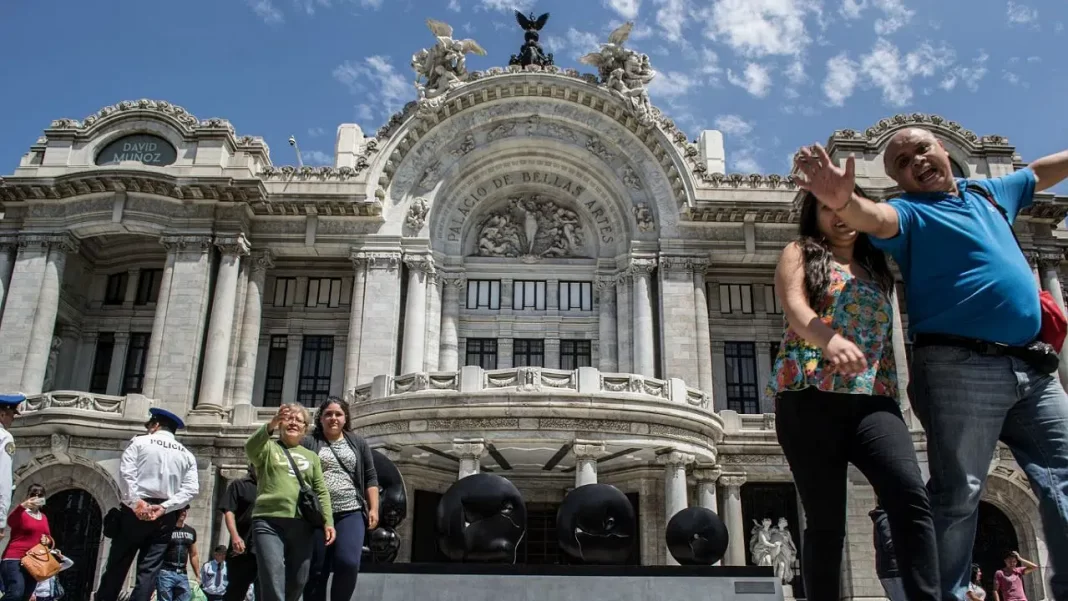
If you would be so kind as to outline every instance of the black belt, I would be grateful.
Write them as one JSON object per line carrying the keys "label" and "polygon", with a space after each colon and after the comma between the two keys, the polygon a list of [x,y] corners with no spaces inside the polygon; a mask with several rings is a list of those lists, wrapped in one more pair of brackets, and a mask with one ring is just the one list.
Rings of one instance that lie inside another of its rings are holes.
{"label": "black belt", "polygon": [[914,336],[913,344],[914,348],[933,346],[947,346],[967,349],[982,355],[995,356],[1010,356],[1024,359],[1029,350],[1025,347],[1013,346],[976,339],[944,334],[927,334],[921,333]]}
{"label": "black belt", "polygon": [[158,498],[142,498],[141,500],[150,505],[161,505],[168,499]]}

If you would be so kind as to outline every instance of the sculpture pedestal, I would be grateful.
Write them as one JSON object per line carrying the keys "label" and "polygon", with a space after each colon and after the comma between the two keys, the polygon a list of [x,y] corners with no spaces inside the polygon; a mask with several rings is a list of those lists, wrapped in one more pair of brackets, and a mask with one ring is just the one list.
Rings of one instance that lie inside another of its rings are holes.
{"label": "sculpture pedestal", "polygon": [[362,567],[357,590],[357,598],[384,601],[540,601],[552,599],[610,599],[614,601],[676,601],[686,599],[700,599],[710,601],[742,600],[747,601],[783,601],[783,587],[768,568],[744,567],[665,566],[564,566],[452,564],[370,564]]}

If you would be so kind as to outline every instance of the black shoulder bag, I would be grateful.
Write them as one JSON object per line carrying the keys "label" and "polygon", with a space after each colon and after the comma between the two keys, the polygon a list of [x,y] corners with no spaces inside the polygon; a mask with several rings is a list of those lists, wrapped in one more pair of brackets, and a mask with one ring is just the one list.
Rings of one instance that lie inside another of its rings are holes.
{"label": "black shoulder bag", "polygon": [[364,513],[366,519],[367,508],[368,504],[364,497],[364,493],[359,484],[355,470],[360,467],[360,452],[358,448],[354,448],[351,443],[347,438],[343,438],[349,445],[356,457],[356,466],[351,470],[344,463],[329,441],[325,441],[327,447],[334,456],[339,465],[349,476],[357,495],[360,505],[360,511]]}
{"label": "black shoulder bag", "polygon": [[298,514],[306,521],[316,528],[320,528],[324,527],[325,523],[321,504],[317,494],[311,486],[305,482],[300,471],[296,465],[288,448],[284,444],[278,443],[282,448],[297,479],[300,487],[296,503]]}

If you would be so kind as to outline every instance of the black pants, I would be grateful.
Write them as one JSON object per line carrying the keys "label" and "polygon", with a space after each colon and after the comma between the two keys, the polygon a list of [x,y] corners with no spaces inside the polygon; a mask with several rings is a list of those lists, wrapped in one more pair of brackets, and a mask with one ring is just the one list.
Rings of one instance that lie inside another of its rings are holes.
{"label": "black pants", "polygon": [[[244,554],[228,556],[226,562],[228,582],[226,592],[224,596],[224,601],[244,601],[249,587],[256,582],[257,572],[257,560],[254,554],[247,550]],[[258,586],[255,592],[255,599],[259,601],[259,591]],[[245,541],[251,543],[251,535]]]}
{"label": "black pants", "polygon": [[885,397],[832,393],[808,389],[781,393],[776,401],[776,429],[779,442],[789,463],[806,514],[806,526],[803,538],[802,563],[805,590],[809,601],[837,601],[840,597],[839,588],[846,523],[846,488],[848,463],[852,463],[867,477],[887,514],[903,584],[910,601],[939,601],[939,574],[932,513],[910,434],[895,400]]}
{"label": "black pants", "polygon": [[135,586],[128,601],[148,601],[156,588],[158,574],[162,565],[165,553],[177,520],[177,512],[171,512],[154,521],[143,521],[137,518],[132,509],[124,505],[121,509],[118,531],[120,535],[112,539],[111,546],[105,569],[95,596],[95,601],[117,601],[120,592],[130,567],[136,556],[137,562]]}

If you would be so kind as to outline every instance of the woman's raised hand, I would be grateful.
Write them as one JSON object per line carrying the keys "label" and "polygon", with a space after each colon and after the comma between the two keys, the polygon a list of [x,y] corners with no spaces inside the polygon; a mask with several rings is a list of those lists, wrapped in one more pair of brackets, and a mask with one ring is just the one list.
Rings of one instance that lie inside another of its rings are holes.
{"label": "woman's raised hand", "polygon": [[278,409],[278,410],[271,420],[268,425],[268,432],[275,432],[280,426],[289,416],[292,410],[291,405],[289,404],[282,404]]}
{"label": "woman's raised hand", "polygon": [[825,350],[824,355],[835,371],[847,375],[856,375],[863,372],[867,369],[867,362],[862,351],[852,342],[839,334],[835,334],[829,341]]}

